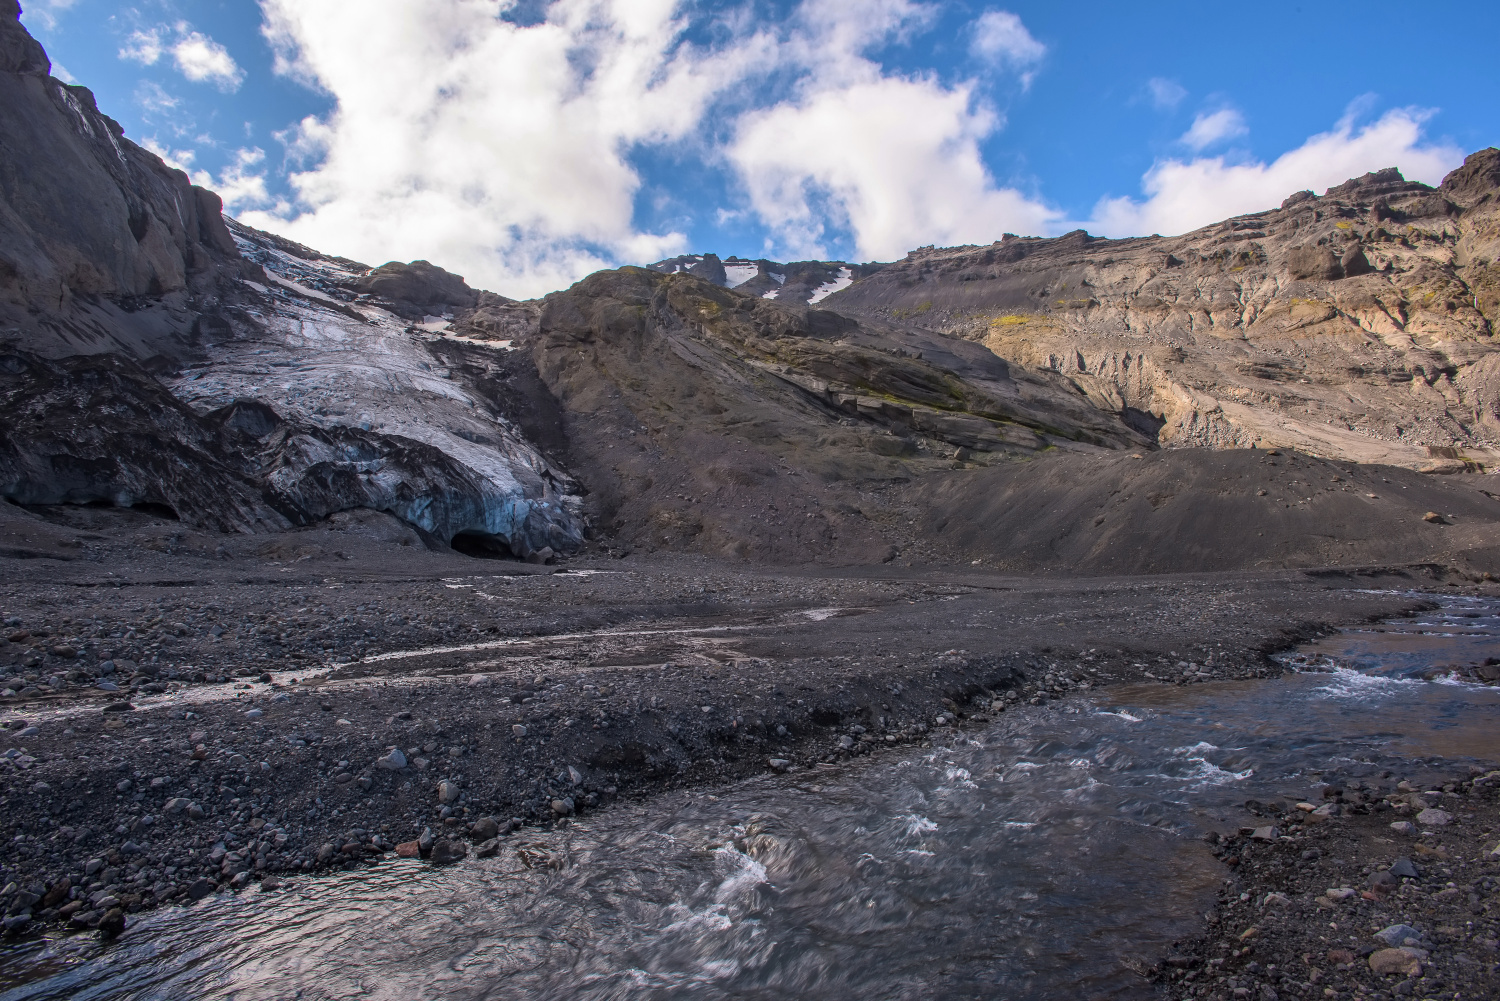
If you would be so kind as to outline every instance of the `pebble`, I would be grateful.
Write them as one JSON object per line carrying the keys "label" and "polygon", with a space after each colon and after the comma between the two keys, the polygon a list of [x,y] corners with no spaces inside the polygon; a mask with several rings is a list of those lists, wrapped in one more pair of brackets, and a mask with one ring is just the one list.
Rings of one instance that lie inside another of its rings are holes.
{"label": "pebble", "polygon": [[1398,947],[1409,943],[1416,944],[1420,942],[1422,934],[1418,929],[1406,924],[1393,924],[1375,933],[1373,937],[1390,947]]}
{"label": "pebble", "polygon": [[527,736],[528,730],[526,726],[521,724],[513,724],[511,729],[514,736],[520,738]]}
{"label": "pebble", "polygon": [[1426,808],[1416,815],[1417,823],[1426,826],[1445,826],[1452,822],[1454,816],[1446,811],[1435,808]]}
{"label": "pebble", "polygon": [[460,841],[445,839],[434,843],[429,860],[435,863],[448,863],[460,861],[466,857],[468,850],[466,845]]}
{"label": "pebble", "polygon": [[1414,879],[1419,878],[1419,874],[1413,863],[1407,858],[1402,857],[1396,860],[1387,870],[1392,876],[1400,878],[1409,878]]}
{"label": "pebble", "polygon": [[1395,821],[1389,825],[1392,830],[1397,833],[1406,836],[1414,836],[1417,832],[1415,825],[1408,821]]}
{"label": "pebble", "polygon": [[262,710],[256,708],[250,710],[245,713],[246,718],[251,719],[260,719],[264,714]]}
{"label": "pebble", "polygon": [[438,784],[438,796],[440,801],[444,804],[450,804],[456,801],[460,795],[459,787],[454,783],[448,780],[444,780]]}
{"label": "pebble", "polygon": [[1421,967],[1419,959],[1408,950],[1397,948],[1389,948],[1376,951],[1370,955],[1368,962],[1370,969],[1380,975],[1401,974],[1410,977],[1420,973]]}
{"label": "pebble", "polygon": [[382,769],[394,771],[406,768],[408,764],[407,759],[403,752],[398,747],[377,760],[377,766]]}

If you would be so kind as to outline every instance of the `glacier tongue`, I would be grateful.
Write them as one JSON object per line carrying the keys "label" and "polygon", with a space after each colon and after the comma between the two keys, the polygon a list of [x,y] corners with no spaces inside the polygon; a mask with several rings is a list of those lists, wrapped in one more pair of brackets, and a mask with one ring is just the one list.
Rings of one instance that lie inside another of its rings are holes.
{"label": "glacier tongue", "polygon": [[202,413],[253,400],[275,412],[264,421],[262,468],[270,494],[298,520],[314,520],[353,506],[388,511],[447,542],[464,533],[494,539],[522,558],[545,548],[571,553],[582,545],[581,500],[567,475],[555,469],[522,435],[433,357],[426,344],[440,335],[433,324],[412,325],[388,311],[370,304],[347,305],[327,292],[348,285],[355,274],[341,262],[292,257],[241,226],[233,227],[243,255],[264,267],[276,283],[257,296],[262,307],[252,336],[227,338],[207,347],[202,359],[165,381],[173,393]]}

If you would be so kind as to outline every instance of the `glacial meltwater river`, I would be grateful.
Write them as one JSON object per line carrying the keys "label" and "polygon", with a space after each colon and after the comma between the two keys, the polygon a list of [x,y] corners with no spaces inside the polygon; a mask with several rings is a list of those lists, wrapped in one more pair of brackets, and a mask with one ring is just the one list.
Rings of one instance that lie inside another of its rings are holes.
{"label": "glacial meltwater river", "polygon": [[1324,781],[1451,774],[1455,763],[1500,761],[1500,689],[1457,682],[1444,669],[1500,653],[1500,601],[1438,596],[1439,612],[1323,639],[1286,658],[1299,672],[1269,680],[1119,687],[1007,712],[982,732],[958,735],[906,756],[776,776],[599,811],[560,831],[514,833],[498,857],[441,868],[413,860],[387,861],[356,872],[296,881],[292,890],[224,895],[139,916],[119,940],[105,946],[93,934],[8,945],[0,953],[0,999],[414,999],[1129,998],[1155,995],[1131,969],[1198,931],[1226,874],[1199,835],[1240,825],[1245,799],[1305,799]]}

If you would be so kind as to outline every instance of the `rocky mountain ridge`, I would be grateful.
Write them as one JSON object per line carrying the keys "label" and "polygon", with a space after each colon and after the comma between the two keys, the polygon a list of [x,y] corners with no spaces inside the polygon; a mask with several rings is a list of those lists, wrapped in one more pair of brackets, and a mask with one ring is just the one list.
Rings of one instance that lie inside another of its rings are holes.
{"label": "rocky mountain ridge", "polygon": [[783,263],[762,259],[753,260],[732,256],[721,260],[715,253],[676,256],[650,265],[650,269],[668,274],[688,273],[719,286],[784,302],[811,305],[863,278],[879,271],[884,266],[877,263],[858,264],[840,261],[806,261]]}
{"label": "rocky mountain ridge", "polygon": [[[19,23],[15,0],[3,0],[0,11],[0,412],[8,432],[0,441],[0,493],[18,504],[101,504],[149,509],[198,527],[226,531],[284,531],[350,509],[371,508],[396,514],[442,546],[464,538],[520,556],[576,551],[584,538],[575,484],[554,468],[475,393],[443,372],[408,329],[410,319],[482,303],[461,279],[421,262],[371,269],[225,224],[217,198],[124,137],[119,125],[99,112],[89,91],[51,78],[47,56]],[[356,287],[352,304],[294,281],[298,265]],[[269,272],[252,258],[278,263]]]}
{"label": "rocky mountain ridge", "polygon": [[[0,496],[47,516],[48,505],[137,507],[203,531],[294,532],[366,509],[400,517],[428,547],[542,560],[592,547],[616,553],[667,550],[774,563],[982,560],[1018,571],[1130,572],[1300,565],[1349,556],[1408,559],[1494,548],[1484,528],[1500,517],[1482,476],[1416,483],[1373,472],[1361,497],[1352,470],[1330,463],[1265,465],[1266,453],[1231,448],[1222,458],[1158,445],[1245,445],[1245,422],[1226,392],[1215,406],[1183,379],[1274,352],[1271,318],[1399,274],[1453,275],[1479,289],[1493,261],[1483,236],[1495,186],[1483,153],[1441,195],[1383,174],[1318,198],[1297,197],[1262,227],[1317,249],[1298,255],[1236,222],[1173,242],[1123,241],[1007,239],[990,248],[924,249],[883,268],[814,261],[791,265],[700,255],[600,273],[534,302],[489,294],[425,260],[369,267],[222,219],[211,196],[128,140],[77,91],[47,76],[45,56],[14,18],[0,20],[5,129],[0,141],[4,273],[0,277],[0,456]],[[1484,447],[1491,350],[1483,297],[1468,311],[1450,294],[1451,310],[1408,295],[1401,335],[1383,335],[1386,354],[1423,367],[1407,392],[1481,403],[1473,418],[1443,417]],[[1328,317],[1292,328],[1294,349],[1379,355]],[[1420,223],[1390,247],[1344,220],[1345,203]],[[1188,304],[1269,271],[1250,306],[1208,312],[1209,330]],[[1453,206],[1440,233],[1426,223],[1429,197]],[[1108,368],[1097,351],[1111,336],[1124,345]],[[1184,305],[1167,307],[1164,283],[1177,283]],[[1121,331],[1087,326],[1117,312]],[[1074,279],[1099,292],[1069,300]],[[69,202],[91,207],[85,218],[66,218]],[[1220,337],[1236,321],[1254,334]],[[1137,309],[1162,314],[1143,327]]]}
{"label": "rocky mountain ridge", "polygon": [[1500,149],[1476,151],[1437,188],[1406,181],[1394,168],[1372,173],[1317,194],[1294,193],[1278,208],[1226,220],[1182,236],[1108,240],[1077,232],[1053,239],[1006,237],[987,247],[922,248],[828,298],[825,309],[972,340],[1015,362],[1065,374],[1103,410],[1130,408],[1155,416],[1163,445],[1294,447],[1330,458],[1453,470],[1500,461],[1500,356],[1494,334],[1500,314]]}

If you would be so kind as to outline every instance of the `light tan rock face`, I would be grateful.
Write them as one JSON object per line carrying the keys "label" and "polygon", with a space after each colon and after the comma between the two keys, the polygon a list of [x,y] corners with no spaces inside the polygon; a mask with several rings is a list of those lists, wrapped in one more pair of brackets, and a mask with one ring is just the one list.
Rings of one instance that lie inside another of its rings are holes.
{"label": "light tan rock face", "polygon": [[1077,232],[1053,239],[1007,237],[990,246],[919,250],[823,301],[827,309],[981,341],[1003,359],[1066,374],[1103,410],[1122,411],[1139,427],[1159,425],[1164,446],[1290,446],[1325,457],[1451,470],[1500,462],[1500,347],[1494,334],[1500,314],[1500,149],[1474,153],[1436,189],[1404,180],[1394,168],[1365,175],[1318,195],[1299,191],[1276,209],[1235,218],[1179,237],[1108,240]]}

